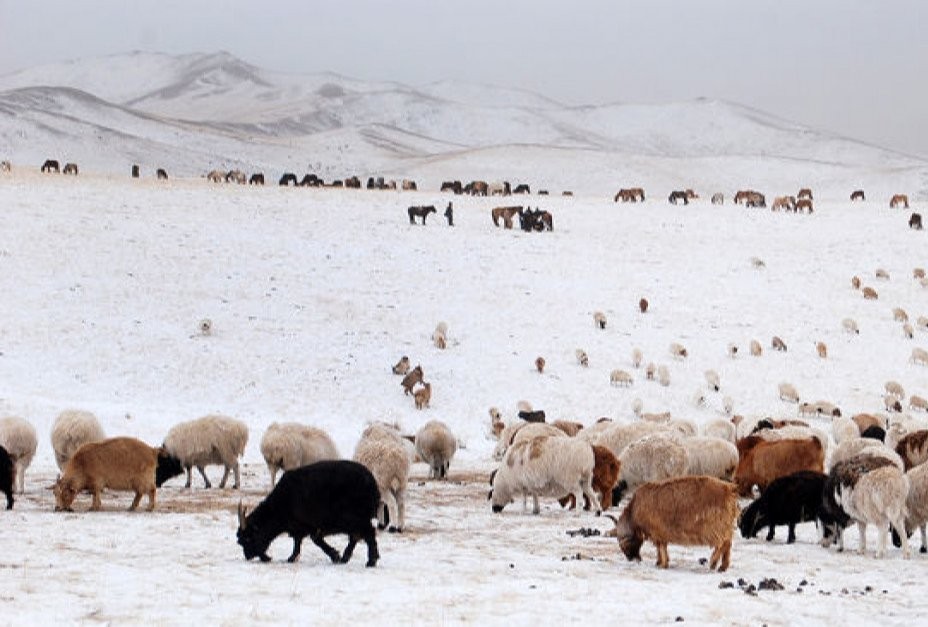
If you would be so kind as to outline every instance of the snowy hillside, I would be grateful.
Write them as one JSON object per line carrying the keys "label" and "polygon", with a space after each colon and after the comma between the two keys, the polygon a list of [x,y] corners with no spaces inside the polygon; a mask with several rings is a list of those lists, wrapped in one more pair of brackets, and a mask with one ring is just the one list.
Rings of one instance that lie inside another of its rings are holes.
{"label": "snowy hillside", "polygon": [[[454,158],[472,152],[533,146],[553,150],[587,150],[591,161],[610,168],[617,159],[656,159],[642,168],[661,171],[665,159],[716,158],[771,159],[829,164],[845,168],[925,168],[922,161],[848,139],[822,133],[735,104],[706,100],[666,104],[618,104],[569,108],[529,91],[445,81],[417,87],[385,81],[360,81],[330,73],[288,74],[259,69],[227,53],[175,55],[132,53],[39,67],[0,77],[0,154],[18,164],[36,166],[50,155],[69,155],[95,170],[123,174],[133,162],[148,160],[184,176],[201,176],[213,166],[268,170],[274,179],[287,170],[305,171],[319,163],[321,174],[339,177],[399,171],[412,175],[440,159],[448,168],[438,179],[477,177]],[[686,165],[676,166],[678,177],[698,186],[711,183],[686,170]],[[598,187],[614,187],[615,177],[598,179]],[[493,170],[491,178],[508,178],[507,168]]]}

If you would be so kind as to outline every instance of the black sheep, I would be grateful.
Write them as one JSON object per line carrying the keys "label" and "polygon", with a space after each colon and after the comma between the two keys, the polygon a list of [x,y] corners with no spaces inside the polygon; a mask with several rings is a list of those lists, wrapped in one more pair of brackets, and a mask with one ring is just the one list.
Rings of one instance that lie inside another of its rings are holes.
{"label": "black sheep", "polygon": [[[315,463],[285,472],[270,494],[248,515],[240,503],[239,510],[238,542],[242,547],[246,561],[256,557],[266,562],[271,559],[266,552],[273,540],[285,532],[293,538],[293,550],[287,561],[292,563],[299,557],[303,538],[307,536],[335,563],[348,563],[358,540],[364,540],[368,550],[367,567],[375,566],[379,556],[372,519],[376,517],[381,495],[374,477],[366,467],[356,462],[345,460],[330,460]],[[339,533],[348,534],[349,540],[342,556],[324,540],[326,536]]]}
{"label": "black sheep", "polygon": [[542,423],[546,422],[546,416],[544,410],[526,411],[521,411],[521,409],[518,413],[518,417],[526,422]]}
{"label": "black sheep", "polygon": [[761,496],[747,507],[742,514],[739,524],[742,538],[753,538],[763,527],[768,527],[767,541],[773,540],[776,525],[789,525],[787,544],[795,542],[795,524],[817,520],[822,499],[823,489],[827,478],[824,474],[812,471],[800,471],[777,479],[770,483]]}
{"label": "black sheep", "polygon": [[6,496],[8,510],[12,509],[14,504],[13,491],[13,486],[15,475],[14,466],[11,458],[7,451],[4,447],[0,446],[0,489]]}

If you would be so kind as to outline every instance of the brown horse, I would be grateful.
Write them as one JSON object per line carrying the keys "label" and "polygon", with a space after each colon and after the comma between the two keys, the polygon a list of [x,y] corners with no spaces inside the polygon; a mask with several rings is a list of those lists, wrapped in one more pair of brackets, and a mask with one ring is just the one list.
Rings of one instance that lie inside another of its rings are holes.
{"label": "brown horse", "polygon": [[70,162],[64,165],[64,167],[62,171],[64,175],[65,174],[78,175],[78,167],[76,163]]}
{"label": "brown horse", "polygon": [[407,191],[417,191],[417,183],[413,180],[407,179],[403,179],[401,184],[402,190]]}
{"label": "brown horse", "polygon": [[813,198],[812,192],[810,188],[803,188],[798,191],[797,198],[801,199],[805,198],[810,200],[814,199]]}
{"label": "brown horse", "polygon": [[782,196],[780,197],[775,197],[773,202],[771,205],[771,211],[776,211],[780,210],[789,211],[794,211],[795,209],[796,202],[794,198],[790,196]]}
{"label": "brown horse", "polygon": [[499,219],[503,218],[503,225],[505,229],[513,229],[513,218],[516,214],[521,215],[523,211],[523,206],[507,206],[505,207],[497,207],[491,210],[491,215],[494,226],[499,226]]}
{"label": "brown horse", "polygon": [[462,193],[463,189],[461,182],[458,180],[453,181],[447,181],[443,182],[440,188],[440,192],[450,191],[456,195],[460,195]]}
{"label": "brown horse", "polygon": [[614,202],[618,202],[620,200],[623,202],[638,202],[639,200],[643,202],[645,198],[644,192],[642,188],[624,188],[619,190],[614,198]]}
{"label": "brown horse", "polygon": [[212,170],[205,176],[209,182],[219,183],[223,181],[225,175],[218,170]]}
{"label": "brown horse", "polygon": [[918,213],[912,213],[909,220],[909,228],[917,230],[922,230],[922,216]]}
{"label": "brown horse", "polygon": [[903,194],[897,194],[893,195],[890,201],[890,208],[895,208],[901,205],[905,208],[909,208],[909,204],[907,195]]}
{"label": "brown horse", "polygon": [[518,184],[512,191],[513,194],[530,194],[530,186],[527,184]]}
{"label": "brown horse", "polygon": [[43,164],[41,168],[41,172],[51,172],[60,173],[59,161],[51,159],[47,159]]}
{"label": "brown horse", "polygon": [[865,201],[865,195],[863,190],[856,190],[851,193],[850,198],[851,201]]}
{"label": "brown horse", "polygon": [[361,183],[360,179],[356,176],[352,176],[345,179],[344,184],[345,188],[356,189],[361,189]]}
{"label": "brown horse", "polygon": [[809,214],[813,213],[813,204],[811,199],[807,198],[801,198],[796,201],[794,211],[801,213],[808,212]]}
{"label": "brown horse", "polygon": [[685,205],[689,204],[689,199],[688,195],[686,191],[677,190],[671,192],[667,200],[672,204],[678,204],[678,202],[682,200],[683,204]]}
{"label": "brown horse", "polygon": [[279,186],[290,186],[291,184],[294,186],[298,186],[298,181],[296,175],[293,173],[288,172],[283,174],[279,181]]}
{"label": "brown horse", "polygon": [[431,213],[436,213],[437,211],[434,205],[427,206],[411,206],[407,209],[410,224],[416,224],[415,217],[420,217],[422,225],[425,225],[427,215]]}

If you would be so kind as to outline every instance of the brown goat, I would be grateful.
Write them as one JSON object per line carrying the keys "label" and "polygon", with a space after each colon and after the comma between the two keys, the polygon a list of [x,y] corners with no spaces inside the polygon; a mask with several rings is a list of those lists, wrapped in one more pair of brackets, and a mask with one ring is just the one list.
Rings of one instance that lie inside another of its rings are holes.
{"label": "brown goat", "polygon": [[912,467],[920,465],[928,460],[928,430],[919,430],[907,434],[903,438],[899,440],[895,450],[903,460],[904,466],[904,470],[908,471]]}
{"label": "brown goat", "polygon": [[416,409],[422,409],[429,406],[431,395],[431,384],[426,382],[427,383],[423,383],[423,387],[414,391],[413,396]]}
{"label": "brown goat", "polygon": [[639,302],[639,308],[641,313],[646,313],[650,304],[646,298],[641,298]]}
{"label": "brown goat", "polygon": [[100,495],[103,489],[134,491],[135,497],[129,509],[135,510],[144,494],[148,495],[148,511],[153,511],[155,504],[156,482],[156,470],[161,449],[154,448],[137,439],[128,437],[117,437],[83,445],[68,461],[61,476],[53,486],[56,502],[55,511],[73,511],[71,507],[77,494],[88,489],[92,494],[91,511],[98,511],[102,508]]}
{"label": "brown goat", "polygon": [[790,439],[767,441],[755,434],[738,440],[736,444],[739,452],[739,463],[734,475],[734,481],[737,485],[739,494],[743,497],[751,496],[753,486],[757,485],[762,493],[774,479],[803,470],[809,470],[822,473],[824,465],[824,450],[821,442],[817,438],[801,439]]}
{"label": "brown goat", "polygon": [[583,428],[583,424],[575,421],[559,420],[554,420],[551,424],[559,429],[569,436],[572,437],[576,436]]}
{"label": "brown goat", "polygon": [[610,516],[616,523],[615,532],[621,548],[628,560],[641,560],[640,549],[645,540],[653,541],[657,550],[657,566],[664,569],[669,566],[668,544],[672,543],[687,546],[709,546],[713,548],[709,563],[710,568],[723,572],[729,567],[732,537],[739,511],[736,488],[733,484],[709,476],[684,476],[646,484],[639,487],[618,519]]}
{"label": "brown goat", "polygon": [[[593,490],[599,497],[602,509],[606,510],[612,506],[612,494],[620,475],[621,463],[613,453],[606,447],[596,445],[592,447],[594,455],[594,465],[592,483]],[[573,495],[568,495],[558,500],[561,506],[570,509],[574,509],[576,505]],[[589,510],[591,505],[585,496],[584,501],[584,509]]]}
{"label": "brown goat", "polygon": [[546,363],[545,359],[540,356],[535,359],[535,365],[536,369],[539,373],[543,373]]}
{"label": "brown goat", "polygon": [[855,424],[861,434],[871,427],[878,427],[884,429],[887,427],[885,421],[873,415],[864,413],[860,413],[851,417],[851,419]]}
{"label": "brown goat", "polygon": [[407,395],[411,394],[416,383],[421,383],[423,378],[423,372],[420,364],[416,366],[416,367],[407,373],[401,381],[401,385],[404,389],[404,394]]}

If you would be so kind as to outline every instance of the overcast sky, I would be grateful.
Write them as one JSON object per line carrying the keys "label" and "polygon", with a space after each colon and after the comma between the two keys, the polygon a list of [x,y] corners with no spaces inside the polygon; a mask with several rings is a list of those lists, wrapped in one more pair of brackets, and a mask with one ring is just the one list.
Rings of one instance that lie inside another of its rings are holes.
{"label": "overcast sky", "polygon": [[0,0],[0,74],[50,62],[139,50],[172,53],[228,51],[253,64],[272,70],[300,72],[333,71],[360,79],[384,79],[417,85],[448,78],[531,89],[568,104],[597,104],[609,102],[660,102],[705,97],[732,100],[805,124],[928,158],[928,0],[373,0],[293,1],[255,0]]}

